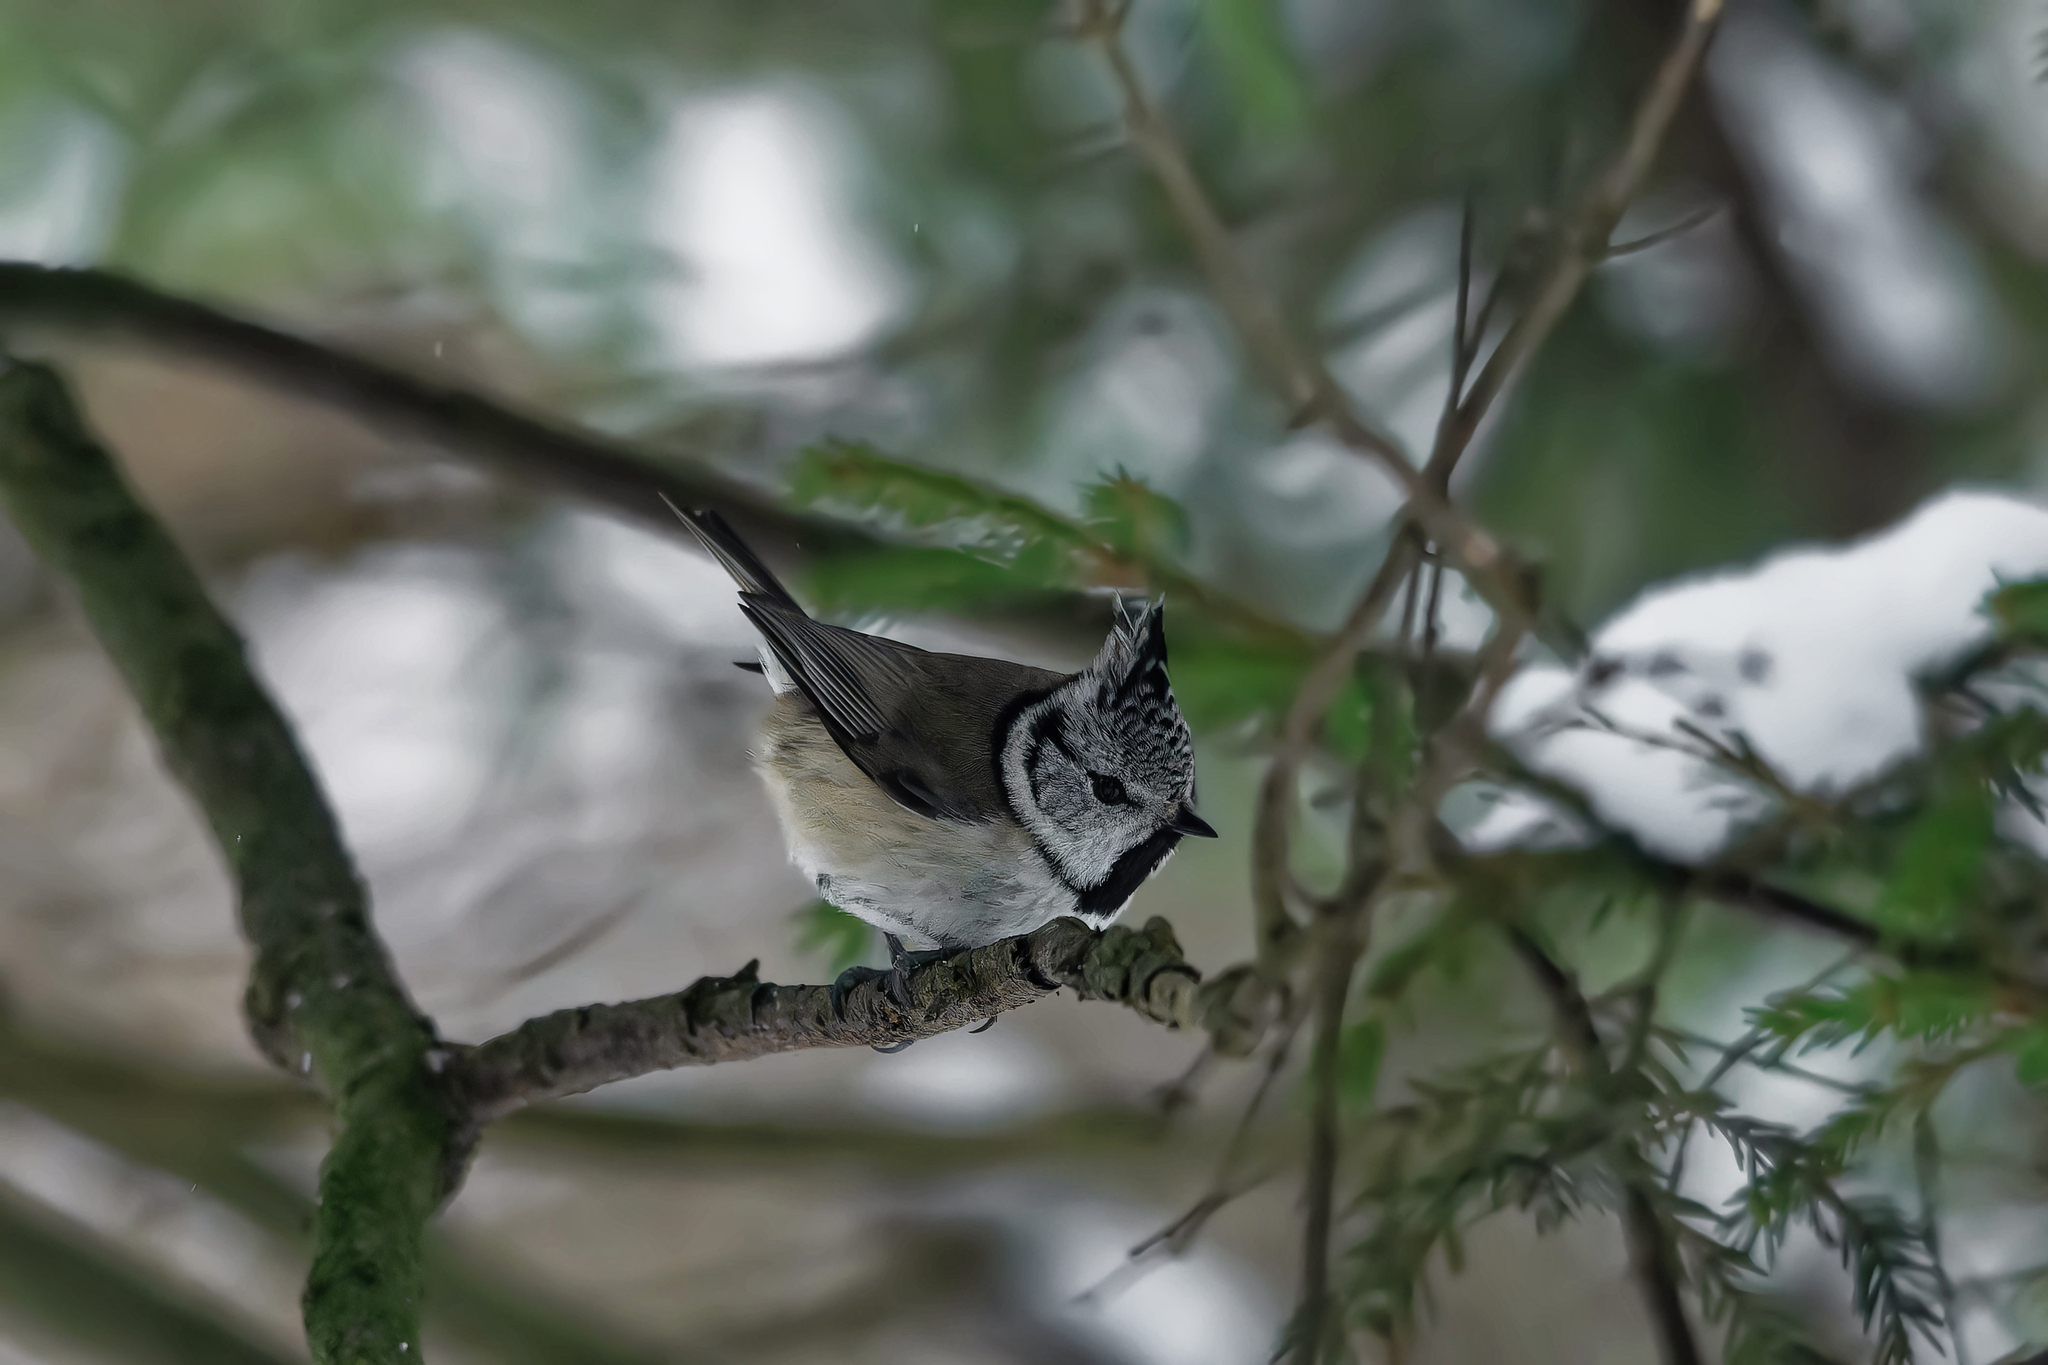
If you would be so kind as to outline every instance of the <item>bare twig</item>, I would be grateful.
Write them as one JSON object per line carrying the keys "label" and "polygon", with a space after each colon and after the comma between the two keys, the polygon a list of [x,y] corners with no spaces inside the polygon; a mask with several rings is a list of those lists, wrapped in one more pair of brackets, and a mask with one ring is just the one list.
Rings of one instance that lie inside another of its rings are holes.
{"label": "bare twig", "polygon": [[1308,1158],[1304,1181],[1303,1247],[1300,1301],[1291,1330],[1296,1344],[1291,1358],[1303,1365],[1318,1365],[1332,1327],[1329,1257],[1335,1205],[1335,1181],[1338,1156],[1337,1091],[1343,1020],[1353,972],[1364,947],[1361,935],[1346,921],[1362,923],[1363,913],[1326,918],[1314,997],[1313,1037],[1308,1080],[1311,1098]]}
{"label": "bare twig", "polygon": [[1657,72],[1635,114],[1627,140],[1615,158],[1593,185],[1577,213],[1567,218],[1546,276],[1479,372],[1454,421],[1446,424],[1424,472],[1427,482],[1436,490],[1448,489],[1453,470],[1480,423],[1520,367],[1535,353],[1570,305],[1593,268],[1609,254],[1612,233],[1649,170],[1664,135],[1692,81],[1722,11],[1722,0],[1692,0],[1678,41]]}
{"label": "bare twig", "polygon": [[[1624,1172],[1623,1227],[1633,1273],[1655,1332],[1664,1365],[1701,1365],[1702,1358],[1684,1309],[1680,1287],[1684,1277],[1673,1243],[1647,1188],[1653,1174],[1639,1154],[1630,1153],[1633,1170]],[[1617,1082],[1585,999],[1571,975],[1558,965],[1538,941],[1519,925],[1509,924],[1504,928],[1510,944],[1541,989],[1557,1019],[1559,1042],[1596,1089],[1610,1088]]]}
{"label": "bare twig", "polygon": [[1722,211],[1723,205],[1709,204],[1687,214],[1674,223],[1624,243],[1613,244],[1606,250],[1606,258],[1611,259],[1648,250],[1690,233],[1709,221]]}
{"label": "bare twig", "polygon": [[1288,911],[1285,898],[1292,813],[1300,768],[1315,743],[1323,721],[1350,678],[1358,656],[1388,608],[1398,586],[1413,567],[1420,552],[1414,532],[1398,527],[1382,564],[1332,644],[1304,678],[1288,711],[1272,761],[1261,783],[1253,836],[1253,895],[1256,938],[1260,967],[1276,978],[1284,974],[1288,956],[1298,944],[1301,928]]}
{"label": "bare twig", "polygon": [[1451,375],[1443,411],[1440,417],[1438,439],[1441,443],[1443,427],[1455,419],[1461,403],[1470,368],[1483,334],[1484,320],[1475,329],[1469,319],[1475,224],[1475,202],[1469,192],[1464,200],[1461,214],[1452,336]]}
{"label": "bare twig", "polygon": [[1287,1061],[1299,1023],[1298,1017],[1282,1021],[1268,1047],[1267,1056],[1255,1089],[1242,1110],[1204,1194],[1174,1220],[1134,1245],[1123,1263],[1078,1297],[1082,1300],[1100,1300],[1128,1288],[1162,1259],[1182,1256],[1218,1212],[1265,1181],[1270,1170],[1246,1176],[1240,1172],[1258,1118]]}
{"label": "bare twig", "polygon": [[1121,40],[1122,10],[1102,0],[1084,0],[1081,32],[1100,47],[1123,97],[1132,146],[1148,163],[1194,248],[1200,267],[1265,381],[1280,395],[1295,425],[1321,421],[1344,445],[1375,460],[1402,486],[1409,499],[1409,515],[1459,565],[1496,610],[1510,615],[1524,610],[1523,574],[1507,552],[1487,531],[1463,515],[1414,467],[1393,439],[1364,420],[1319,357],[1296,342],[1273,299],[1249,269],[1204,190],[1174,132],[1149,97]]}
{"label": "bare twig", "polygon": [[[1186,232],[1204,274],[1246,346],[1247,353],[1298,423],[1312,420],[1329,398],[1320,365],[1296,342],[1272,299],[1246,266],[1169,125],[1151,101],[1121,40],[1122,13],[1100,0],[1087,0],[1083,31],[1096,40],[1123,95],[1131,145],[1146,160]],[[1378,432],[1364,432],[1365,445],[1389,467],[1408,463],[1391,440]]]}

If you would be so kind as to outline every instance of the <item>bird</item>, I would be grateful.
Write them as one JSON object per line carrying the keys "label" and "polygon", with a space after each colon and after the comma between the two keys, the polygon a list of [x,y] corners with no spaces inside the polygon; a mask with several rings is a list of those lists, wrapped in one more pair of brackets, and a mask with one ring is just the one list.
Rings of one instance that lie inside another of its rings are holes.
{"label": "bird", "polygon": [[719,514],[668,504],[737,583],[740,608],[760,633],[759,662],[740,665],[765,675],[775,693],[751,755],[782,824],[791,858],[826,902],[884,931],[891,968],[851,968],[834,984],[835,1009],[855,985],[878,978],[907,1007],[907,970],[924,962],[1034,930],[1064,915],[1106,928],[1186,836],[1213,838],[1217,832],[1197,813],[1191,734],[1168,681],[1163,599],[1119,608],[1106,642],[1087,667],[1068,675],[998,658],[934,652],[812,618]]}

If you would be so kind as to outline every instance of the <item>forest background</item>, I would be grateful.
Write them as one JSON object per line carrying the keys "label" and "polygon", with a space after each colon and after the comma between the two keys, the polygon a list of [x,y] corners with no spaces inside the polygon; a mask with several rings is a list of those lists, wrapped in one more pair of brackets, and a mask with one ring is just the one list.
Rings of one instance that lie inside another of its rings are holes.
{"label": "forest background", "polygon": [[[2032,0],[1696,1],[668,3],[7,0],[0,18],[0,662],[0,1361],[1160,1361],[2019,1361],[2048,1345],[2048,1007],[2039,653],[2048,643],[2043,383],[2048,351],[2048,11]],[[733,513],[820,613],[929,644],[1076,666],[1101,638],[1111,590],[1167,596],[1175,687],[1197,731],[1203,811],[1225,837],[1182,850],[1107,938],[1056,931],[920,977],[911,1011],[870,990],[837,1022],[810,983],[879,951],[863,927],[810,902],[744,756],[763,694],[727,581],[686,547],[658,492]]]}

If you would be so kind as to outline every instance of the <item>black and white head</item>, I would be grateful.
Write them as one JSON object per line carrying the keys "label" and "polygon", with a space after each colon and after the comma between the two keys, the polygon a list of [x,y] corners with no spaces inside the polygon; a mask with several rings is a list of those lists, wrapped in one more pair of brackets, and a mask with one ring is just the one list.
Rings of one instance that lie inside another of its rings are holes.
{"label": "black and white head", "polygon": [[1215,836],[1194,809],[1194,764],[1188,726],[1173,697],[1168,678],[1162,604],[1150,604],[1132,615],[1122,611],[1103,649],[1089,667],[1015,716],[1001,750],[1002,781],[1010,805],[1056,873],[1076,892],[1081,914],[1112,917],[1186,835]]}

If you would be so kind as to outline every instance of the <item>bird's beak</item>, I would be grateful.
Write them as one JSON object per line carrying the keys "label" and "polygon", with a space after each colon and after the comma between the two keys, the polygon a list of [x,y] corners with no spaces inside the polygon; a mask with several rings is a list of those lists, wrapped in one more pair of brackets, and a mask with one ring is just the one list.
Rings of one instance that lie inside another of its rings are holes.
{"label": "bird's beak", "polygon": [[1197,814],[1191,805],[1183,803],[1168,822],[1167,827],[1181,834],[1207,838],[1216,838],[1218,832]]}

